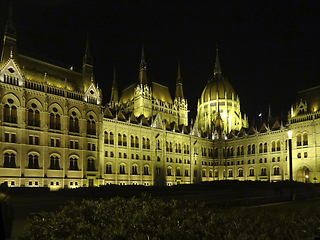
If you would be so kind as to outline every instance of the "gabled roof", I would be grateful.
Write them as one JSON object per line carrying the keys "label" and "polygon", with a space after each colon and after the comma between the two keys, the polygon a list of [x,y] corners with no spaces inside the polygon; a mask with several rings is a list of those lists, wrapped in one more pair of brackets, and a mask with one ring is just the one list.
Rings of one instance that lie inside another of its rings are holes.
{"label": "gabled roof", "polygon": [[133,111],[130,115],[130,123],[133,123],[138,124],[138,121],[136,117],[135,118]]}
{"label": "gabled roof", "polygon": [[248,133],[247,131],[248,135],[252,135],[256,133],[256,131],[254,127],[255,126],[251,126],[248,131]]}
{"label": "gabled roof", "polygon": [[278,120],[276,120],[272,127],[273,132],[275,130],[279,130],[280,129],[280,125]]}
{"label": "gabled roof", "polygon": [[263,123],[261,127],[259,132],[262,133],[269,131],[268,130],[268,129],[265,123]]}
{"label": "gabled roof", "polygon": [[120,109],[117,116],[117,120],[122,121],[127,121],[127,120],[121,110]]}
{"label": "gabled roof", "polygon": [[114,119],[114,117],[112,113],[111,112],[111,111],[108,106],[106,106],[104,112],[104,117],[111,119]]}

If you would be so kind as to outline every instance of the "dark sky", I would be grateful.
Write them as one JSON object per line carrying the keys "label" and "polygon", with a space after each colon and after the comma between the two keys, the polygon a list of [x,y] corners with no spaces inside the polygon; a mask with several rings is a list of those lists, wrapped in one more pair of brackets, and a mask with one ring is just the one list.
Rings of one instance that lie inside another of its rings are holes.
{"label": "dark sky", "polygon": [[[144,41],[148,75],[149,79],[168,85],[173,95],[177,70],[177,63],[180,58],[185,96],[188,100],[191,117],[195,117],[197,102],[208,80],[213,74],[216,42],[218,42],[222,72],[233,86],[240,99],[242,114],[247,113],[250,122],[262,111],[266,118],[269,104],[273,115],[287,114],[291,105],[295,103],[297,91],[319,84],[320,66],[320,1],[195,1],[133,1],[57,0],[52,1],[34,0],[13,0],[14,19],[17,30],[19,52],[33,53],[39,56],[59,62],[66,66],[81,67],[87,33],[89,35],[94,64],[95,77],[103,91],[105,103],[110,97],[113,67],[116,64],[118,84],[121,89],[130,83],[138,81],[138,75],[142,40]],[[0,0],[0,30],[4,28],[7,17],[8,1]]]}

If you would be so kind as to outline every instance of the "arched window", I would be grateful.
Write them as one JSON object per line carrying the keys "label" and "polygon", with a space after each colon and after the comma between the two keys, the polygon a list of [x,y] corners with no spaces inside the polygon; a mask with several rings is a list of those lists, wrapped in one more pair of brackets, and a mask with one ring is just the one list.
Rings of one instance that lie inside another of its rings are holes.
{"label": "arched window", "polygon": [[261,142],[259,145],[259,153],[262,153],[262,149],[263,145]]}
{"label": "arched window", "polygon": [[150,166],[146,165],[144,167],[144,175],[149,175],[149,167]]}
{"label": "arched window", "polygon": [[105,131],[104,134],[104,143],[107,144],[109,143],[108,134],[109,133]]}
{"label": "arched window", "polygon": [[4,162],[3,167],[6,168],[15,168],[16,166],[15,160],[16,156],[14,153],[5,153],[4,156]]}
{"label": "arched window", "polygon": [[4,118],[4,122],[15,123],[17,123],[17,110],[16,106],[10,106],[7,104],[5,104],[4,107],[3,114]]}
{"label": "arched window", "polygon": [[79,119],[77,117],[71,116],[69,120],[69,131],[72,132],[79,133]]}
{"label": "arched window", "polygon": [[137,165],[133,165],[132,168],[132,175],[138,175],[138,166]]}
{"label": "arched window", "polygon": [[135,140],[135,147],[138,148],[139,148],[139,139],[136,135]]}
{"label": "arched window", "polygon": [[301,146],[301,134],[298,134],[297,137],[297,146]]}
{"label": "arched window", "polygon": [[248,160],[248,164],[251,164],[251,160]]}
{"label": "arched window", "polygon": [[173,168],[169,167],[167,169],[167,176],[172,176],[172,169]]}
{"label": "arched window", "polygon": [[238,177],[243,177],[243,169],[241,168],[242,169],[238,169]]}
{"label": "arched window", "polygon": [[267,152],[267,143],[264,143],[264,152]]}
{"label": "arched window", "polygon": [[178,144],[176,142],[175,147],[175,152],[178,153]]}
{"label": "arched window", "polygon": [[39,159],[38,155],[30,154],[28,156],[29,163],[28,161],[28,169],[39,169]]}
{"label": "arched window", "polygon": [[309,134],[305,133],[303,135],[303,145],[308,145],[308,135]]}
{"label": "arched window", "polygon": [[69,170],[79,170],[78,165],[78,159],[74,157],[70,157],[70,163]]}
{"label": "arched window", "polygon": [[120,166],[120,172],[119,173],[121,174],[125,174],[125,166],[126,165],[122,164]]}
{"label": "arched window", "polygon": [[89,120],[88,118],[87,123],[87,134],[92,135],[96,135],[96,125],[94,120]]}
{"label": "arched window", "polygon": [[52,170],[60,170],[59,159],[59,157],[57,156],[51,156],[50,159],[50,167],[48,167]]}
{"label": "arched window", "polygon": [[241,155],[240,154],[240,147],[238,145],[237,150],[237,156]]}
{"label": "arched window", "polygon": [[34,111],[33,109],[29,109],[28,112],[28,124],[29,126],[33,126],[40,127],[40,112],[37,110]]}
{"label": "arched window", "polygon": [[146,149],[146,141],[144,137],[142,139],[142,148],[145,149]]}
{"label": "arched window", "polygon": [[244,148],[245,147],[241,146],[241,155],[244,155]]}
{"label": "arched window", "polygon": [[189,154],[189,145],[187,145],[187,154]]}
{"label": "arched window", "polygon": [[181,153],[181,144],[179,142],[178,147],[178,152]]}
{"label": "arched window", "polygon": [[202,172],[202,177],[206,177],[206,169],[203,169]]}
{"label": "arched window", "polygon": [[185,169],[185,176],[188,177],[189,175],[189,169]]}
{"label": "arched window", "polygon": [[275,141],[272,141],[272,152],[275,152]]}
{"label": "arched window", "polygon": [[147,141],[147,149],[150,149],[150,139],[148,137],[146,141]]}
{"label": "arched window", "polygon": [[122,144],[122,136],[119,132],[118,134],[118,145],[121,146]]}
{"label": "arched window", "polygon": [[234,151],[233,147],[231,147],[230,152],[230,156],[234,156]]}
{"label": "arched window", "polygon": [[254,176],[254,168],[250,168],[249,171],[249,176]]}
{"label": "arched window", "polygon": [[113,145],[114,143],[114,135],[111,131],[110,133],[110,144]]}
{"label": "arched window", "polygon": [[157,143],[157,149],[160,150],[160,140],[158,140]]}
{"label": "arched window", "polygon": [[177,168],[176,171],[176,176],[180,176],[181,175],[180,168]]}
{"label": "arched window", "polygon": [[255,154],[255,144],[253,144],[252,147],[252,154]]}
{"label": "arched window", "polygon": [[169,149],[169,144],[166,140],[166,150],[168,153]]}
{"label": "arched window", "polygon": [[280,168],[277,166],[273,168],[274,172],[274,175],[280,175]]}
{"label": "arched window", "polygon": [[134,147],[134,136],[131,135],[130,139],[131,141],[130,140],[131,144],[131,147]]}
{"label": "arched window", "polygon": [[281,144],[279,139],[277,142],[277,151],[280,151],[281,149]]}
{"label": "arched window", "polygon": [[94,159],[90,159],[90,157],[87,161],[87,171],[95,171],[96,169],[96,167],[94,163]]}
{"label": "arched window", "polygon": [[170,142],[170,152],[172,152],[173,151],[172,146],[172,142]]}
{"label": "arched window", "polygon": [[214,177],[217,178],[218,178],[218,170],[215,170],[214,173]]}
{"label": "arched window", "polygon": [[251,154],[251,145],[248,145],[247,150],[247,154]]}
{"label": "arched window", "polygon": [[213,170],[211,168],[209,171],[209,177],[213,177]]}
{"label": "arched window", "polygon": [[228,177],[233,177],[233,173],[232,169],[229,169],[228,172]]}
{"label": "arched window", "polygon": [[123,146],[127,146],[127,139],[125,134],[123,134]]}
{"label": "arched window", "polygon": [[106,163],[106,174],[112,174],[112,166],[109,162],[107,165]]}
{"label": "arched window", "polygon": [[264,167],[262,168],[261,169],[261,176],[266,176],[267,175],[266,172],[266,168]]}

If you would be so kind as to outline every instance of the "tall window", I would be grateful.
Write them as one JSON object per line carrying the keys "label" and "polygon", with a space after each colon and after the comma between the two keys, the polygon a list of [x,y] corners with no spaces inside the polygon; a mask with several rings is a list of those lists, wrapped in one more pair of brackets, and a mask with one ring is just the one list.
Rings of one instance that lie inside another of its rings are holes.
{"label": "tall window", "polygon": [[134,136],[131,136],[131,147],[134,147]]}
{"label": "tall window", "polygon": [[79,119],[77,117],[73,116],[71,116],[69,120],[69,131],[72,132],[79,133]]}
{"label": "tall window", "polygon": [[112,174],[112,166],[109,162],[106,166],[106,174]]}
{"label": "tall window", "polygon": [[185,176],[188,177],[189,175],[189,169],[185,169]]}
{"label": "tall window", "polygon": [[267,143],[264,143],[264,152],[267,152]]}
{"label": "tall window", "polygon": [[111,131],[110,133],[110,144],[113,145],[114,143],[114,135]]}
{"label": "tall window", "polygon": [[301,134],[298,134],[297,137],[297,146],[301,146]]}
{"label": "tall window", "polygon": [[305,133],[303,135],[303,145],[308,145],[308,135],[309,134]]}
{"label": "tall window", "polygon": [[261,176],[266,176],[267,175],[266,172],[266,168],[261,168]]}
{"label": "tall window", "polygon": [[248,148],[247,153],[250,154],[251,154],[251,145],[248,145]]}
{"label": "tall window", "polygon": [[149,175],[149,167],[150,166],[146,165],[144,167],[144,175]]}
{"label": "tall window", "polygon": [[255,144],[253,144],[252,147],[252,154],[255,154]]}
{"label": "tall window", "polygon": [[[92,135],[96,135],[96,124],[94,120],[90,119],[91,120],[87,120],[87,134]],[[94,118],[90,115],[89,117],[90,117]]]}
{"label": "tall window", "polygon": [[144,150],[146,147],[146,141],[144,137],[142,139],[142,146]]}
{"label": "tall window", "polygon": [[173,168],[169,167],[167,169],[167,176],[172,176],[172,169]]}
{"label": "tall window", "polygon": [[272,152],[275,152],[275,141],[273,141],[272,144]]}
{"label": "tall window", "polygon": [[259,145],[259,153],[262,153],[262,148],[263,146],[261,142]]}
{"label": "tall window", "polygon": [[228,177],[233,177],[233,172],[230,168],[228,171]]}
{"label": "tall window", "polygon": [[204,168],[202,171],[202,177],[206,177],[206,170]]}
{"label": "tall window", "polygon": [[281,149],[280,139],[279,141],[278,139],[277,144],[277,151],[280,151]]}
{"label": "tall window", "polygon": [[94,159],[88,159],[87,162],[87,171],[95,171],[95,163]]}
{"label": "tall window", "polygon": [[123,165],[120,165],[120,174],[125,174],[125,165],[121,164]]}
{"label": "tall window", "polygon": [[280,168],[278,167],[274,167],[274,175],[280,175]]}
{"label": "tall window", "polygon": [[147,138],[147,149],[150,149],[150,140],[151,139]]}
{"label": "tall window", "polygon": [[[15,123],[17,123],[17,110],[16,106],[10,106],[7,104],[5,104],[4,107],[3,114],[4,118],[4,122]],[[12,102],[14,101],[12,100],[11,100]]]}
{"label": "tall window", "polygon": [[50,129],[52,129],[61,130],[60,115],[58,114],[50,113]]}
{"label": "tall window", "polygon": [[122,136],[119,132],[118,134],[118,145],[121,146],[122,144]]}
{"label": "tall window", "polygon": [[138,175],[138,169],[137,165],[133,165],[132,168],[132,175]]}
{"label": "tall window", "polygon": [[29,162],[28,165],[28,169],[39,169],[39,159],[38,155],[30,154],[29,154],[28,158]]}
{"label": "tall window", "polygon": [[52,170],[60,170],[59,159],[59,157],[57,156],[51,156],[50,159],[50,167],[48,167]]}
{"label": "tall window", "polygon": [[5,153],[4,156],[4,162],[3,167],[8,168],[15,168],[16,166],[15,160],[16,156],[14,153]]}
{"label": "tall window", "polygon": [[243,169],[239,169],[238,172],[238,177],[243,177]]}
{"label": "tall window", "polygon": [[135,140],[135,147],[138,148],[139,148],[139,139],[136,135]]}
{"label": "tall window", "polygon": [[107,140],[109,140],[108,137],[108,132],[105,131],[104,134],[104,143],[107,144],[110,142]]}
{"label": "tall window", "polygon": [[180,168],[177,168],[176,171],[176,176],[180,176],[181,172],[180,173]]}
{"label": "tall window", "polygon": [[127,146],[127,138],[125,134],[123,134],[123,146]]}
{"label": "tall window", "polygon": [[70,163],[69,170],[79,170],[78,165],[78,159],[74,157],[70,157]]}
{"label": "tall window", "polygon": [[29,109],[28,112],[28,124],[29,126],[33,126],[40,127],[40,112],[37,110]]}
{"label": "tall window", "polygon": [[249,170],[249,176],[254,176],[254,170],[255,169],[251,168]]}

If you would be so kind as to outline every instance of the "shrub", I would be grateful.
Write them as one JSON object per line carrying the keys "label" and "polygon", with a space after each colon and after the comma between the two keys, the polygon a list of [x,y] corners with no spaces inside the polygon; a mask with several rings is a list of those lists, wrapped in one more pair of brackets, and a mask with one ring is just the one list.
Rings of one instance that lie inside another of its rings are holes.
{"label": "shrub", "polygon": [[298,211],[273,211],[249,210],[244,208],[222,209],[209,208],[202,204],[186,202],[181,202],[173,200],[168,202],[144,196],[140,198],[125,199],[117,197],[109,200],[101,200],[97,201],[83,200],[82,203],[72,202],[65,206],[59,211],[54,213],[43,213],[28,220],[24,233],[19,238],[20,240],[31,239],[57,239],[61,240],[110,239],[187,239],[312,239],[319,233],[320,221],[319,223],[320,209],[305,209]]}

